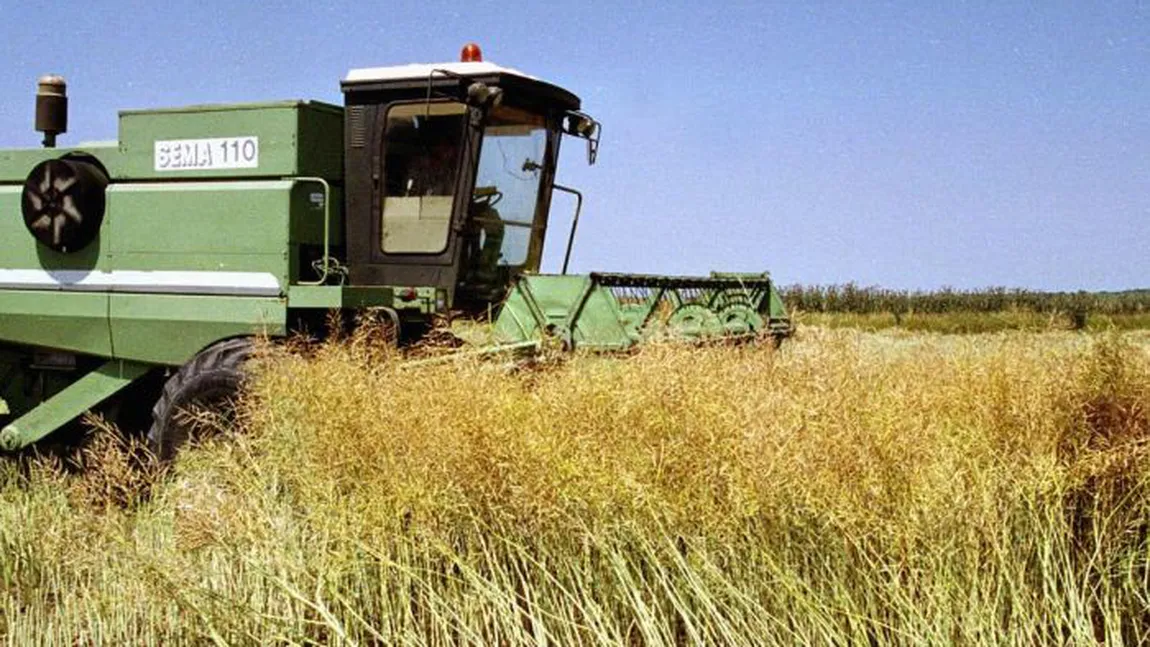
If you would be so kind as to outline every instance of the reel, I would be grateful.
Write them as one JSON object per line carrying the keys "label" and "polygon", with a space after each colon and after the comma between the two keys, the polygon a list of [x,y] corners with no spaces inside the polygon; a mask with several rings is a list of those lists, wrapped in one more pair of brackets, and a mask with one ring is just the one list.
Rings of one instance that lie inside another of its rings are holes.
{"label": "reel", "polygon": [[727,335],[739,336],[755,334],[764,330],[766,325],[762,315],[749,306],[741,303],[732,303],[721,310],[717,315]]}
{"label": "reel", "polygon": [[669,316],[666,323],[667,327],[679,335],[689,338],[696,338],[717,337],[723,335],[724,329],[718,316],[712,310],[700,304],[689,303],[680,306]]}

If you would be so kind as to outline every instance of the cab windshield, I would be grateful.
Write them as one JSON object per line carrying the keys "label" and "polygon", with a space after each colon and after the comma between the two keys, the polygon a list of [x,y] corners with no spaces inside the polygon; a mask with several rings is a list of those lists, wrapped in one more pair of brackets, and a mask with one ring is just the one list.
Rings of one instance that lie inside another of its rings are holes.
{"label": "cab windshield", "polygon": [[538,265],[538,258],[543,232],[542,224],[535,221],[544,168],[546,164],[548,133],[545,119],[541,116],[501,105],[490,112],[483,138],[472,200],[473,248],[472,263],[475,283],[494,285],[504,284],[511,271]]}

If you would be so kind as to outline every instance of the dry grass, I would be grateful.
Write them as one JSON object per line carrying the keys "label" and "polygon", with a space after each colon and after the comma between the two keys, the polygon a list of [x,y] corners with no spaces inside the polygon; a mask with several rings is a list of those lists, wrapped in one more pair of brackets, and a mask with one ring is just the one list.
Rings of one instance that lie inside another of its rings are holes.
{"label": "dry grass", "polygon": [[808,329],[783,348],[654,346],[630,358],[577,357],[519,371],[491,361],[411,367],[367,335],[321,346],[272,351],[261,362],[238,438],[184,453],[173,472],[150,488],[136,486],[127,448],[107,439],[94,445],[87,470],[72,476],[43,464],[26,473],[0,466],[0,633],[19,643],[102,642],[468,644],[749,644],[786,643],[1138,644],[1150,639],[1147,532],[1150,419],[1150,338],[1140,334],[1012,333],[961,337]]}
{"label": "dry grass", "polygon": [[[1045,332],[1071,330],[1077,325],[1072,315],[1064,312],[1044,312],[1022,309],[1011,309],[989,312],[955,310],[951,312],[913,312],[897,314],[893,312],[816,312],[791,309],[792,318],[801,326],[857,329],[871,331],[901,329],[911,332],[954,334],[979,334],[1010,331]],[[1084,331],[1098,332],[1150,330],[1150,313],[1120,313],[1108,314],[1091,312],[1085,315],[1081,323]]]}

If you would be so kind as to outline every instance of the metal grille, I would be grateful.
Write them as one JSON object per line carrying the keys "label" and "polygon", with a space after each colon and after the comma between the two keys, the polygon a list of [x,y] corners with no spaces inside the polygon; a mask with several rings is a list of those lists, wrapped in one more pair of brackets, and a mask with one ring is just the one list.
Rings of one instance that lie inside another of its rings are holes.
{"label": "metal grille", "polygon": [[349,143],[352,148],[363,148],[366,144],[366,111],[364,106],[349,106],[347,110],[347,117],[349,132]]}
{"label": "metal grille", "polygon": [[770,286],[770,277],[765,275],[740,275],[718,274],[707,277],[683,277],[634,274],[592,273],[591,277],[597,284],[610,287],[620,286],[712,289],[735,288],[766,288]]}

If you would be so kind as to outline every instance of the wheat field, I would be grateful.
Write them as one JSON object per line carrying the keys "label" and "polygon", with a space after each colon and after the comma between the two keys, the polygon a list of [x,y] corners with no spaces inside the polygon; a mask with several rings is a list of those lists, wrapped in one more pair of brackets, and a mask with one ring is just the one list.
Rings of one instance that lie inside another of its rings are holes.
{"label": "wheat field", "polygon": [[413,364],[368,332],[325,343],[267,347],[256,362],[240,420],[217,441],[186,451],[167,473],[139,464],[133,442],[98,423],[76,467],[48,459],[0,462],[0,634],[11,644],[404,644],[408,645],[1141,644],[1150,640],[1150,444],[1150,334],[1140,333],[1015,332],[958,336],[806,327],[776,352],[769,344],[695,347],[655,344],[629,357],[547,357],[529,368],[495,360]]}

